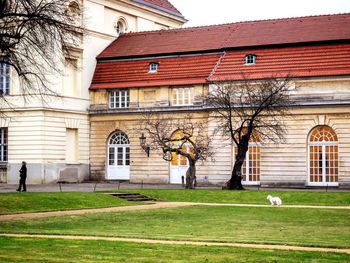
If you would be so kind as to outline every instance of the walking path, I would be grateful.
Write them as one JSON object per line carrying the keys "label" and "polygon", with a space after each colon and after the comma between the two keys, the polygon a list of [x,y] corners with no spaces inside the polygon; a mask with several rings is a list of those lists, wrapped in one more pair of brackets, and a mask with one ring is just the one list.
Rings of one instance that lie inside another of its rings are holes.
{"label": "walking path", "polygon": [[[167,208],[172,208],[190,206],[219,206],[242,207],[266,207],[270,208],[270,205],[244,204],[218,203],[206,203],[184,202],[154,202],[150,203],[146,203],[145,205],[125,206],[117,207],[101,208],[74,210],[53,211],[47,212],[40,212],[28,213],[16,214],[0,215],[0,221],[8,221],[30,219],[34,219],[50,217],[54,216],[75,215],[79,215],[93,213],[106,213],[115,212],[134,211],[154,209]],[[286,208],[296,208],[319,209],[345,209],[350,210],[350,206],[322,206],[300,205],[284,205],[280,207],[274,207],[275,209]]]}
{"label": "walking path", "polygon": [[125,206],[116,207],[100,208],[89,209],[73,210],[54,211],[46,212],[40,212],[28,213],[16,214],[0,215],[0,222],[2,221],[32,219],[44,218],[48,217],[70,215],[79,215],[93,213],[106,213],[115,212],[134,211],[154,209],[165,208],[181,207],[186,206],[196,205],[196,203],[178,202],[158,202],[154,203],[149,203],[145,205]]}
{"label": "walking path", "polygon": [[241,243],[212,242],[190,241],[185,241],[163,240],[147,239],[131,238],[109,237],[87,236],[58,235],[50,235],[28,234],[0,234],[0,236],[15,237],[45,238],[54,239],[59,239],[82,240],[91,240],[112,241],[131,242],[140,243],[157,244],[180,245],[208,246],[220,246],[239,247],[246,248],[269,249],[301,251],[325,252],[342,253],[350,254],[350,249],[325,248],[319,247],[304,247],[300,246],[278,245],[257,244]]}

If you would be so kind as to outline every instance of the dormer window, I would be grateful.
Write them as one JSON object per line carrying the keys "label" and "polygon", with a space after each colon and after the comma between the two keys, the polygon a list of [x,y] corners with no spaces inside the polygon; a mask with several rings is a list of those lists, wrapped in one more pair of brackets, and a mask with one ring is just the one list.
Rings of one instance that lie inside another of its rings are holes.
{"label": "dormer window", "polygon": [[252,65],[256,64],[256,55],[254,54],[249,54],[245,56],[245,65]]}
{"label": "dormer window", "polygon": [[156,73],[158,71],[159,63],[157,62],[151,62],[149,65],[149,73]]}

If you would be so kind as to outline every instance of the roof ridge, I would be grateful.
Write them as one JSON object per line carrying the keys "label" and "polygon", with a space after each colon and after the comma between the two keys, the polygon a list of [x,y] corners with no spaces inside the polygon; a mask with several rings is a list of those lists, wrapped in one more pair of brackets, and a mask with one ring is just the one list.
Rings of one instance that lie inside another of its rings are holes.
{"label": "roof ridge", "polygon": [[230,26],[230,25],[234,26],[242,24],[254,23],[265,22],[273,21],[294,20],[308,18],[329,17],[339,16],[344,15],[350,15],[350,13],[336,13],[332,14],[328,14],[310,15],[303,16],[289,17],[279,18],[267,19],[249,20],[243,21],[233,22],[218,24],[206,25],[189,27],[177,28],[170,29],[152,30],[148,31],[130,32],[122,34],[122,36],[132,36],[137,35],[152,34],[173,32],[180,31],[188,31],[196,29],[205,29],[215,27],[226,26]]}
{"label": "roof ridge", "polygon": [[226,51],[224,51],[218,59],[218,60],[212,70],[207,79],[209,82],[215,74],[217,70],[217,69],[221,63],[221,62],[225,56],[226,55]]}

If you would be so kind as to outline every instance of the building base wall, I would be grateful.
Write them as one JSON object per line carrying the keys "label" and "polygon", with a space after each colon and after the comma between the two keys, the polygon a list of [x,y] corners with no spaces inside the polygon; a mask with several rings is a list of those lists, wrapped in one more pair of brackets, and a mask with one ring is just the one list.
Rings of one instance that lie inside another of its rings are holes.
{"label": "building base wall", "polygon": [[[60,182],[68,182],[72,183],[77,182],[81,182],[89,179],[89,164],[60,164],[56,163],[44,164],[35,164],[27,163],[27,184],[43,184]],[[17,184],[19,180],[19,171],[21,167],[21,163],[14,164],[8,164],[7,169],[7,184]]]}

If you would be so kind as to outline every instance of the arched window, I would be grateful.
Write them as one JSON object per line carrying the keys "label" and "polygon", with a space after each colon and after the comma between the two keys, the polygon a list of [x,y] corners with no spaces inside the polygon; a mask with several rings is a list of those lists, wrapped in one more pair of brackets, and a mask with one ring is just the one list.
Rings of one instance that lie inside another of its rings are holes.
{"label": "arched window", "polygon": [[[260,160],[261,156],[260,149],[260,138],[256,132],[254,132],[252,137],[250,138],[248,151],[247,151],[246,155],[245,160],[242,167],[242,182],[245,184],[259,184],[260,180]],[[238,151],[238,147],[235,147],[235,156],[237,155]]]}
{"label": "arched window", "polygon": [[69,18],[75,25],[79,25],[77,24],[80,23],[81,19],[80,20],[81,14],[81,10],[79,5],[76,1],[72,1],[68,4],[67,13]]}
{"label": "arched window", "polygon": [[109,165],[126,166],[130,165],[130,153],[129,140],[126,134],[120,131],[118,131],[112,135],[109,140]]}
{"label": "arched window", "polygon": [[129,144],[129,140],[126,134],[120,131],[114,133],[111,137],[109,141],[109,145],[127,145]]}
{"label": "arched window", "polygon": [[125,33],[127,30],[127,24],[125,18],[121,17],[115,22],[114,27],[115,32],[119,35]]}
{"label": "arched window", "polygon": [[309,152],[309,185],[337,185],[338,179],[338,163],[339,165],[338,157],[338,139],[336,134],[332,128],[328,126],[317,126],[310,132],[308,144]]}

